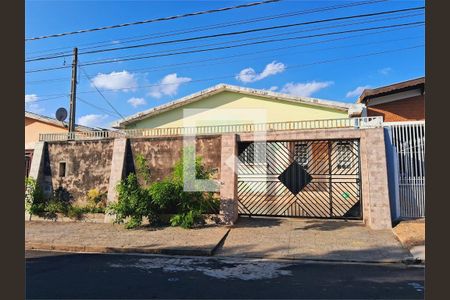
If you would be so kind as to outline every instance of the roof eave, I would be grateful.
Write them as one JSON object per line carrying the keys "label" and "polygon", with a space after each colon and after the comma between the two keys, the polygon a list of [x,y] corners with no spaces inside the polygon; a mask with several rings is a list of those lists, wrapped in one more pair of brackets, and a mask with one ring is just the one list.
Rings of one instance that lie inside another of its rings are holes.
{"label": "roof eave", "polygon": [[147,118],[184,105],[194,102],[221,92],[226,91],[241,93],[249,95],[253,95],[291,102],[317,106],[348,112],[349,109],[353,107],[354,104],[341,103],[339,102],[314,98],[304,97],[298,97],[286,94],[277,93],[270,91],[247,88],[224,84],[219,84],[209,88],[157,107],[149,109],[126,118],[113,124],[112,128],[123,129],[128,125]]}

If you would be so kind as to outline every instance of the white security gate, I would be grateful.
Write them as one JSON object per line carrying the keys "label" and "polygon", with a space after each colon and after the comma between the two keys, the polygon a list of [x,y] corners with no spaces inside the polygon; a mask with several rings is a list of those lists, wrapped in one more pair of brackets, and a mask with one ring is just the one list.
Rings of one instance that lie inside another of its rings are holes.
{"label": "white security gate", "polygon": [[392,147],[392,152],[395,155],[391,159],[389,167],[395,176],[395,201],[398,202],[398,208],[397,217],[404,218],[416,218],[425,217],[425,121],[416,121],[414,122],[400,122],[384,123],[384,127],[388,130],[388,138],[390,143],[386,147]]}

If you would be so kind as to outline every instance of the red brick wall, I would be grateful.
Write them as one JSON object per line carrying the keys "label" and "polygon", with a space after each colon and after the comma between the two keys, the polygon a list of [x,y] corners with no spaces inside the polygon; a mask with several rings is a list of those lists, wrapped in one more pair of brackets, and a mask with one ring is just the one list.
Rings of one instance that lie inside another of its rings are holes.
{"label": "red brick wall", "polygon": [[367,110],[367,116],[383,116],[385,122],[391,122],[404,121],[425,120],[425,106],[424,95],[419,95],[421,96],[417,96],[405,99],[391,102],[368,107]]}

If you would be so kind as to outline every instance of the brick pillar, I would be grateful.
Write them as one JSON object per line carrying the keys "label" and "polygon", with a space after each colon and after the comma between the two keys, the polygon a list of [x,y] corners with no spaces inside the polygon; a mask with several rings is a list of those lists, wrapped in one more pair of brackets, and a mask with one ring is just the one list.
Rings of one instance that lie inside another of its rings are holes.
{"label": "brick pillar", "polygon": [[384,139],[384,132],[383,128],[364,129],[361,138],[361,159],[362,189],[363,213],[365,222],[371,229],[388,229],[392,228],[389,197],[387,166]]}
{"label": "brick pillar", "polygon": [[[116,202],[117,198],[116,185],[122,180],[125,173],[125,166],[127,138],[118,138],[114,140],[114,141],[110,175],[109,180],[109,184],[107,196],[107,203]],[[105,215],[104,223],[110,223],[114,220],[114,216],[106,214]]]}
{"label": "brick pillar", "polygon": [[220,195],[220,213],[225,224],[232,225],[237,221],[238,217],[237,182],[237,151],[236,134],[222,134],[221,149],[221,154]]}

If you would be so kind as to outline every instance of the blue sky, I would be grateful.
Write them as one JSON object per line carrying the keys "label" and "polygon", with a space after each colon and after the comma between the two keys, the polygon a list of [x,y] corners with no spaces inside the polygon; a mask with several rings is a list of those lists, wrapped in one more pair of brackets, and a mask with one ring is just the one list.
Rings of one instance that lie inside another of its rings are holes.
{"label": "blue sky", "polygon": [[[120,118],[94,88],[97,87],[121,115],[126,116],[162,104],[220,83],[230,84],[345,102],[355,102],[363,88],[380,86],[425,75],[424,25],[397,28],[376,30],[302,39],[294,39],[221,50],[88,66],[79,69],[77,112],[77,122],[85,125],[106,127]],[[306,14],[230,26],[233,22],[352,3],[358,1],[286,1],[206,15],[69,36],[26,42],[26,59],[61,52],[71,52],[72,47],[78,47],[80,52],[89,50],[131,45],[309,21],[412,7],[424,5],[424,1],[387,1],[373,4]],[[124,23],[242,4],[249,1],[26,1],[26,37],[30,37]],[[188,49],[198,49],[239,44],[277,38],[285,38],[413,22],[424,21],[424,11],[412,11],[396,14],[295,27],[224,37],[79,56],[80,64],[101,59],[147,54],[176,52]],[[26,74],[25,109],[53,117],[57,107],[69,108],[69,100],[71,68]],[[72,59],[68,58],[26,63],[26,71],[52,67],[70,66]],[[136,37],[143,40],[125,43],[123,39]],[[221,24],[212,29],[204,27]],[[180,33],[190,29],[196,29],[188,33]]]}

